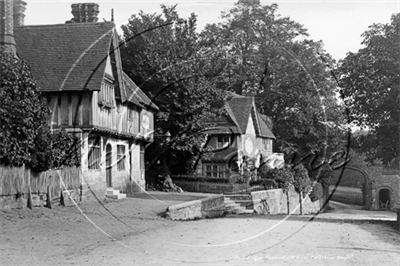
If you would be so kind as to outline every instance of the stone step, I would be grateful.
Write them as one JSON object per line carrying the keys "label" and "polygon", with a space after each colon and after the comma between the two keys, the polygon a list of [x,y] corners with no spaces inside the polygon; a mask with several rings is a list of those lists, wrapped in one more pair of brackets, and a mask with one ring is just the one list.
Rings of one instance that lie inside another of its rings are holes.
{"label": "stone step", "polygon": [[231,209],[227,209],[225,210],[229,213],[236,214],[243,214],[248,213],[246,214],[254,213],[254,210],[252,209],[238,208],[235,208]]}
{"label": "stone step", "polygon": [[250,195],[236,195],[236,197],[227,196],[226,195],[224,199],[226,208],[230,210],[235,209],[241,209],[251,211],[253,210],[253,201]]}
{"label": "stone step", "polygon": [[117,194],[109,195],[106,194],[106,196],[107,198],[116,199],[118,200],[126,198],[126,194],[120,193]]}
{"label": "stone step", "polygon": [[252,200],[252,197],[249,195],[237,195],[233,196],[229,195],[231,196],[225,196],[225,198],[229,198],[228,199],[236,201],[241,200]]}
{"label": "stone step", "polygon": [[109,188],[106,190],[106,195],[116,195],[120,194],[120,191],[118,190],[113,189]]}

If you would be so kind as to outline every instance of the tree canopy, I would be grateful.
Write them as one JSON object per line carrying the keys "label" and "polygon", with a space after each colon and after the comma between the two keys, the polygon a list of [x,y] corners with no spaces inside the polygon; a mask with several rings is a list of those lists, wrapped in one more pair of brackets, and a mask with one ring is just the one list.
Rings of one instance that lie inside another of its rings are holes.
{"label": "tree canopy", "polygon": [[[197,154],[203,138],[206,118],[221,112],[225,97],[222,91],[216,87],[217,79],[207,77],[211,64],[209,60],[204,58],[196,30],[196,17],[193,13],[188,19],[180,18],[176,11],[176,6],[168,7],[162,5],[162,14],[146,14],[142,12],[131,17],[128,24],[122,26],[123,34],[122,38],[125,42],[121,50],[124,70],[150,97],[161,108],[156,117],[156,127],[161,130],[155,132],[160,135],[168,131],[171,135],[171,140],[168,144],[168,151],[178,158],[178,161],[190,163],[190,159]],[[161,148],[161,153],[166,152],[166,147]],[[156,143],[153,148],[157,147]]]}
{"label": "tree canopy", "polygon": [[276,139],[276,151],[288,153],[292,152],[307,153],[312,150],[319,150],[327,143],[331,149],[337,149],[345,140],[341,126],[344,121],[344,111],[338,103],[336,95],[337,91],[337,84],[331,74],[331,67],[335,63],[331,56],[324,51],[322,42],[316,42],[308,39],[308,32],[303,26],[287,17],[283,17],[276,13],[278,8],[276,4],[268,5],[237,3],[232,9],[222,15],[222,23],[207,25],[201,36],[203,44],[211,49],[219,51],[216,55],[224,54],[222,59],[228,62],[221,73],[225,78],[224,88],[240,94],[254,96],[260,112],[271,118]]}
{"label": "tree canopy", "polygon": [[48,120],[50,111],[37,89],[36,82],[31,73],[28,65],[22,60],[15,55],[2,49],[0,52],[0,113],[0,165],[20,166],[24,164],[37,171],[43,171],[48,169],[65,165],[80,165],[80,159],[77,150],[79,146],[75,138],[65,132],[58,132],[52,133],[48,124]]}
{"label": "tree canopy", "polygon": [[277,13],[278,5],[268,5],[237,3],[233,8],[223,14],[221,23],[207,25],[201,33],[197,33],[196,24],[196,17],[193,13],[188,19],[180,18],[174,7],[162,6],[162,14],[146,14],[142,12],[137,15],[133,15],[127,24],[122,26],[124,44],[121,50],[124,70],[155,102],[161,109],[156,118],[157,126],[172,134],[171,148],[177,156],[184,154],[184,158],[194,154],[196,149],[204,139],[201,134],[205,127],[204,121],[214,114],[223,112],[221,108],[227,91],[255,97],[257,107],[261,113],[265,115],[276,137],[275,151],[288,153],[295,152],[302,154],[329,146],[331,150],[338,149],[345,140],[341,126],[344,121],[343,112],[336,98],[337,85],[330,73],[334,60],[324,51],[322,42],[315,42],[308,39],[307,31],[303,26],[287,17],[282,17]]}
{"label": "tree canopy", "polygon": [[356,53],[348,53],[345,59],[340,62],[338,69],[340,76],[340,84],[343,89],[343,93],[345,97],[345,102],[351,111],[351,119],[353,123],[360,127],[367,128],[366,134],[358,134],[356,138],[358,150],[366,155],[368,160],[372,162],[376,159],[380,159],[384,164],[388,164],[395,158],[400,156],[400,80],[400,13],[393,15],[389,24],[374,24],[366,31],[363,34],[364,39],[362,43],[365,47],[361,49]]}
{"label": "tree canopy", "polygon": [[46,125],[49,110],[46,105],[42,102],[36,89],[36,83],[32,76],[28,65],[13,54],[2,50],[0,60],[1,66],[0,85],[1,83],[0,98],[0,159],[2,164],[18,166],[30,162],[31,156],[31,152],[35,146],[35,139],[39,133]]}

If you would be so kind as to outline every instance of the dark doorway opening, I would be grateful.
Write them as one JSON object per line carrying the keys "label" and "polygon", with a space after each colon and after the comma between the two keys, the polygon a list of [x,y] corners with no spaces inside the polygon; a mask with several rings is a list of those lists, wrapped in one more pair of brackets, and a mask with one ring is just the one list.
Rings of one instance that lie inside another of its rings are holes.
{"label": "dark doorway opening", "polygon": [[106,181],[107,187],[112,187],[112,148],[110,144],[107,144],[106,149]]}
{"label": "dark doorway opening", "polygon": [[389,189],[384,188],[379,190],[379,209],[390,209],[390,195],[391,193]]}

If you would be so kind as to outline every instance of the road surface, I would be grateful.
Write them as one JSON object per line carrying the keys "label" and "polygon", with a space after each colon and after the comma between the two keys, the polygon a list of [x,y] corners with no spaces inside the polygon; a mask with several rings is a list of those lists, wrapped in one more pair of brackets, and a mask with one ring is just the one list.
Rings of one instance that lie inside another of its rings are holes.
{"label": "road surface", "polygon": [[[253,266],[270,265],[309,265],[348,266],[361,265],[371,266],[382,265],[396,265],[400,260],[400,236],[389,221],[364,221],[348,219],[338,219],[343,215],[350,217],[366,217],[370,218],[376,214],[365,215],[363,210],[353,210],[347,206],[333,203],[336,208],[333,212],[319,215],[317,219],[310,221],[310,217],[300,216],[233,216],[184,222],[167,220],[157,215],[170,204],[176,204],[178,201],[162,201],[154,199],[128,198],[119,202],[110,202],[103,204],[84,204],[80,206],[84,215],[74,207],[56,207],[51,210],[46,208],[0,211],[0,265],[103,265],[188,266],[195,265],[208,266],[249,265]],[[379,211],[379,215],[388,215]]]}

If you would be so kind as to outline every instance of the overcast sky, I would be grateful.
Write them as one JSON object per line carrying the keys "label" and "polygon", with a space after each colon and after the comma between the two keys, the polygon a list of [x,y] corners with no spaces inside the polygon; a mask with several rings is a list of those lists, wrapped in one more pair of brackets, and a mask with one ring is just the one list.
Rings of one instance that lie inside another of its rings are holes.
{"label": "overcast sky", "polygon": [[[316,41],[322,40],[325,45],[325,50],[338,60],[345,57],[347,51],[355,52],[361,48],[362,34],[372,23],[389,23],[391,15],[400,12],[400,0],[365,0],[357,1],[335,0],[279,0],[275,1],[267,0],[261,0],[261,4],[268,4],[277,3],[279,7],[278,13],[304,25],[308,30],[311,39]],[[172,5],[178,3],[178,14],[182,17],[187,17],[193,12],[198,15],[198,28],[202,29],[206,23],[215,23],[220,21],[221,11],[231,9],[237,0],[192,0],[180,1],[166,0],[162,1],[150,0],[129,0],[123,1],[91,0],[87,1],[75,0],[50,1],[46,0],[25,0],[27,5],[25,25],[48,24],[57,24],[62,23],[72,18],[71,9],[71,3],[94,2],[100,5],[99,21],[110,20],[111,16],[111,8],[114,8],[115,22],[118,28],[127,22],[130,16],[142,10],[147,13],[160,12],[160,4]]]}

